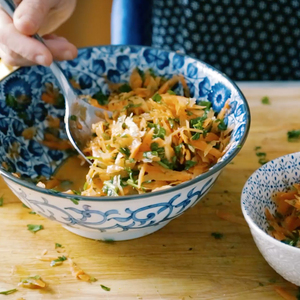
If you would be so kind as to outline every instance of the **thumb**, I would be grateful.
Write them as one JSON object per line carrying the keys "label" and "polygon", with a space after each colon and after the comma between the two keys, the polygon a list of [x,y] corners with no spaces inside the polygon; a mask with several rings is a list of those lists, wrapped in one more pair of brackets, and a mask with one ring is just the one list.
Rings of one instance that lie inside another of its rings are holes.
{"label": "thumb", "polygon": [[47,16],[50,10],[58,4],[59,0],[23,0],[19,5],[16,10],[14,14],[14,24],[17,30],[21,33],[25,35],[32,35],[36,33],[39,29],[43,23]]}

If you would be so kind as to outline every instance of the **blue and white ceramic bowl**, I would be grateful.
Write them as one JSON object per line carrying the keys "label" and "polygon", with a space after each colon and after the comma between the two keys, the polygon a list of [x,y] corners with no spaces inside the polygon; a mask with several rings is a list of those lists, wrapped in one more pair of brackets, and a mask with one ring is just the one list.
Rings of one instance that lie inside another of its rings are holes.
{"label": "blue and white ceramic bowl", "polygon": [[300,287],[300,249],[283,243],[270,236],[267,232],[268,224],[265,215],[265,209],[268,208],[273,215],[276,210],[275,204],[272,200],[272,195],[279,191],[283,191],[290,187],[295,183],[300,183],[300,152],[281,157],[269,162],[253,173],[246,183],[243,189],[241,199],[242,210],[245,218],[249,226],[254,240],[258,248],[263,256],[272,268],[284,278]]}
{"label": "blue and white ceramic bowl", "polygon": [[[175,74],[184,74],[192,96],[198,99],[210,101],[215,111],[220,111],[229,98],[231,108],[224,121],[234,128],[228,150],[221,160],[206,173],[197,178],[167,190],[140,195],[121,197],[110,197],[94,198],[56,193],[36,186],[12,176],[10,172],[18,172],[30,178],[40,175],[49,177],[68,156],[67,152],[50,150],[39,142],[47,129],[46,114],[63,119],[64,111],[60,94],[55,107],[41,100],[41,96],[45,89],[45,84],[50,83],[57,85],[48,69],[40,66],[21,68],[2,80],[0,94],[0,162],[6,169],[2,168],[0,172],[9,187],[26,205],[39,214],[60,223],[67,229],[82,236],[95,239],[127,240],[143,236],[156,231],[197,203],[211,188],[221,171],[238,153],[247,136],[250,124],[250,115],[247,102],[237,86],[223,74],[203,62],[176,53],[146,47],[132,46],[102,46],[80,49],[78,59],[60,64],[69,77],[77,82],[80,93],[93,95],[100,90],[105,94],[109,91],[104,76],[114,83],[127,82],[132,71],[135,67],[145,70],[151,68],[158,75],[170,77]],[[37,135],[31,140],[25,140],[21,133],[29,126],[37,128]],[[63,138],[65,134],[62,124],[58,135]],[[72,197],[77,199],[78,201],[71,201]],[[177,93],[182,92],[178,87]]]}

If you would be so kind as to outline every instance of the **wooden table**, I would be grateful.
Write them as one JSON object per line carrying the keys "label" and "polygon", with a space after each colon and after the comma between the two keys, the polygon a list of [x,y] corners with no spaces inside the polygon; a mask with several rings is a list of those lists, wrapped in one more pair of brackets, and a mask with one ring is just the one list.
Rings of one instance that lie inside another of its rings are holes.
{"label": "wooden table", "polygon": [[[251,299],[282,299],[274,290],[275,284],[284,287],[288,290],[293,290],[292,284],[287,283],[269,267],[257,249],[247,226],[234,224],[216,217],[216,210],[226,211],[241,216],[240,196],[243,185],[252,172],[259,167],[258,159],[253,148],[260,145],[269,159],[300,150],[300,143],[288,143],[287,138],[287,130],[300,129],[299,109],[300,105],[300,82],[296,83],[241,83],[240,86],[250,104],[252,115],[252,126],[247,142],[238,156],[226,168],[209,194],[197,205],[156,233],[139,239],[124,242],[106,243],[87,239],[74,235],[57,224],[37,215],[30,214],[22,205],[1,180],[0,187],[5,200],[0,210],[0,291],[15,288],[22,277],[39,274],[46,282],[48,287],[44,290],[34,290],[19,288],[17,292],[8,296],[0,295],[0,299],[18,299],[22,297],[27,300],[48,299],[142,299],[146,300],[165,299],[212,299],[244,300]],[[66,263],[57,267],[50,267],[48,262],[41,262],[35,258],[45,249],[54,251],[54,243],[60,243],[80,267],[99,281],[92,283],[82,282],[73,278]],[[33,234],[27,230],[27,224],[42,224],[45,229]],[[271,105],[263,105],[260,100],[264,96],[269,96]],[[217,232],[224,234],[222,239],[215,239],[210,233]],[[99,284],[112,288],[109,292],[102,289]]]}

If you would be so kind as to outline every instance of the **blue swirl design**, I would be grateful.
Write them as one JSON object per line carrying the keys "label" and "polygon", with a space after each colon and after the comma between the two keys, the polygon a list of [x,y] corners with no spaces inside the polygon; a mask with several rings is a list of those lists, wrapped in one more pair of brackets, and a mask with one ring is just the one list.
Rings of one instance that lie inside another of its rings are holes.
{"label": "blue swirl design", "polygon": [[[186,210],[198,202],[209,190],[213,186],[214,178],[210,178],[198,191],[195,187],[188,191],[187,195],[183,196],[179,193],[173,196],[169,201],[157,203],[140,207],[136,209],[126,208],[122,212],[117,209],[112,209],[105,211],[91,209],[91,205],[83,204],[81,208],[66,206],[62,208],[53,204],[44,197],[41,197],[42,201],[34,199],[30,199],[23,190],[17,190],[10,186],[10,187],[25,204],[41,215],[45,217],[58,222],[64,225],[73,226],[75,225],[80,227],[97,230],[101,232],[108,232],[114,229],[119,229],[119,231],[125,231],[144,228],[151,226],[156,226],[164,222],[169,221],[179,216]],[[95,216],[98,220],[89,222],[89,218],[95,220]],[[114,223],[109,226],[108,224]]]}

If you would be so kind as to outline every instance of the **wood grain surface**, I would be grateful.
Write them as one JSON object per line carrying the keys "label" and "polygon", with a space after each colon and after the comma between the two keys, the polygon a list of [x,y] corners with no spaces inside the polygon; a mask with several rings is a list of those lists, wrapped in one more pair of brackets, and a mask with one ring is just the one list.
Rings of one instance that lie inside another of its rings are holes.
{"label": "wood grain surface", "polygon": [[[260,145],[269,160],[285,154],[299,151],[300,143],[288,143],[287,138],[287,130],[300,129],[299,111],[300,107],[300,84],[251,84],[240,85],[251,107],[252,119],[251,129],[246,144],[233,162],[227,166],[208,195],[199,204],[168,224],[165,228],[151,235],[131,241],[108,243],[91,240],[74,235],[57,224],[37,215],[32,215],[9,190],[1,179],[0,188],[4,198],[4,203],[0,210],[0,291],[15,288],[22,277],[39,274],[47,284],[46,290],[32,290],[19,287],[16,293],[6,296],[0,294],[0,299],[17,299],[22,298],[26,300],[51,299],[142,299],[146,300],[167,299],[173,300],[205,299],[215,300],[282,299],[274,290],[274,286],[281,286],[296,294],[295,287],[283,280],[265,261],[256,247],[246,223],[239,225],[221,219],[216,216],[216,210],[229,212],[241,217],[240,200],[241,190],[247,179],[259,166],[258,159],[253,148]],[[55,243],[63,244],[65,250],[82,269],[99,280],[92,283],[82,282],[73,278],[66,262],[56,267],[50,267],[49,262],[42,262],[35,258],[45,249],[53,252]],[[27,230],[27,224],[42,224],[44,229],[34,234]],[[260,99],[268,95],[271,105],[263,105]],[[210,233],[217,232],[224,234],[222,239],[215,239]],[[100,283],[112,289],[108,292],[102,289]]]}

